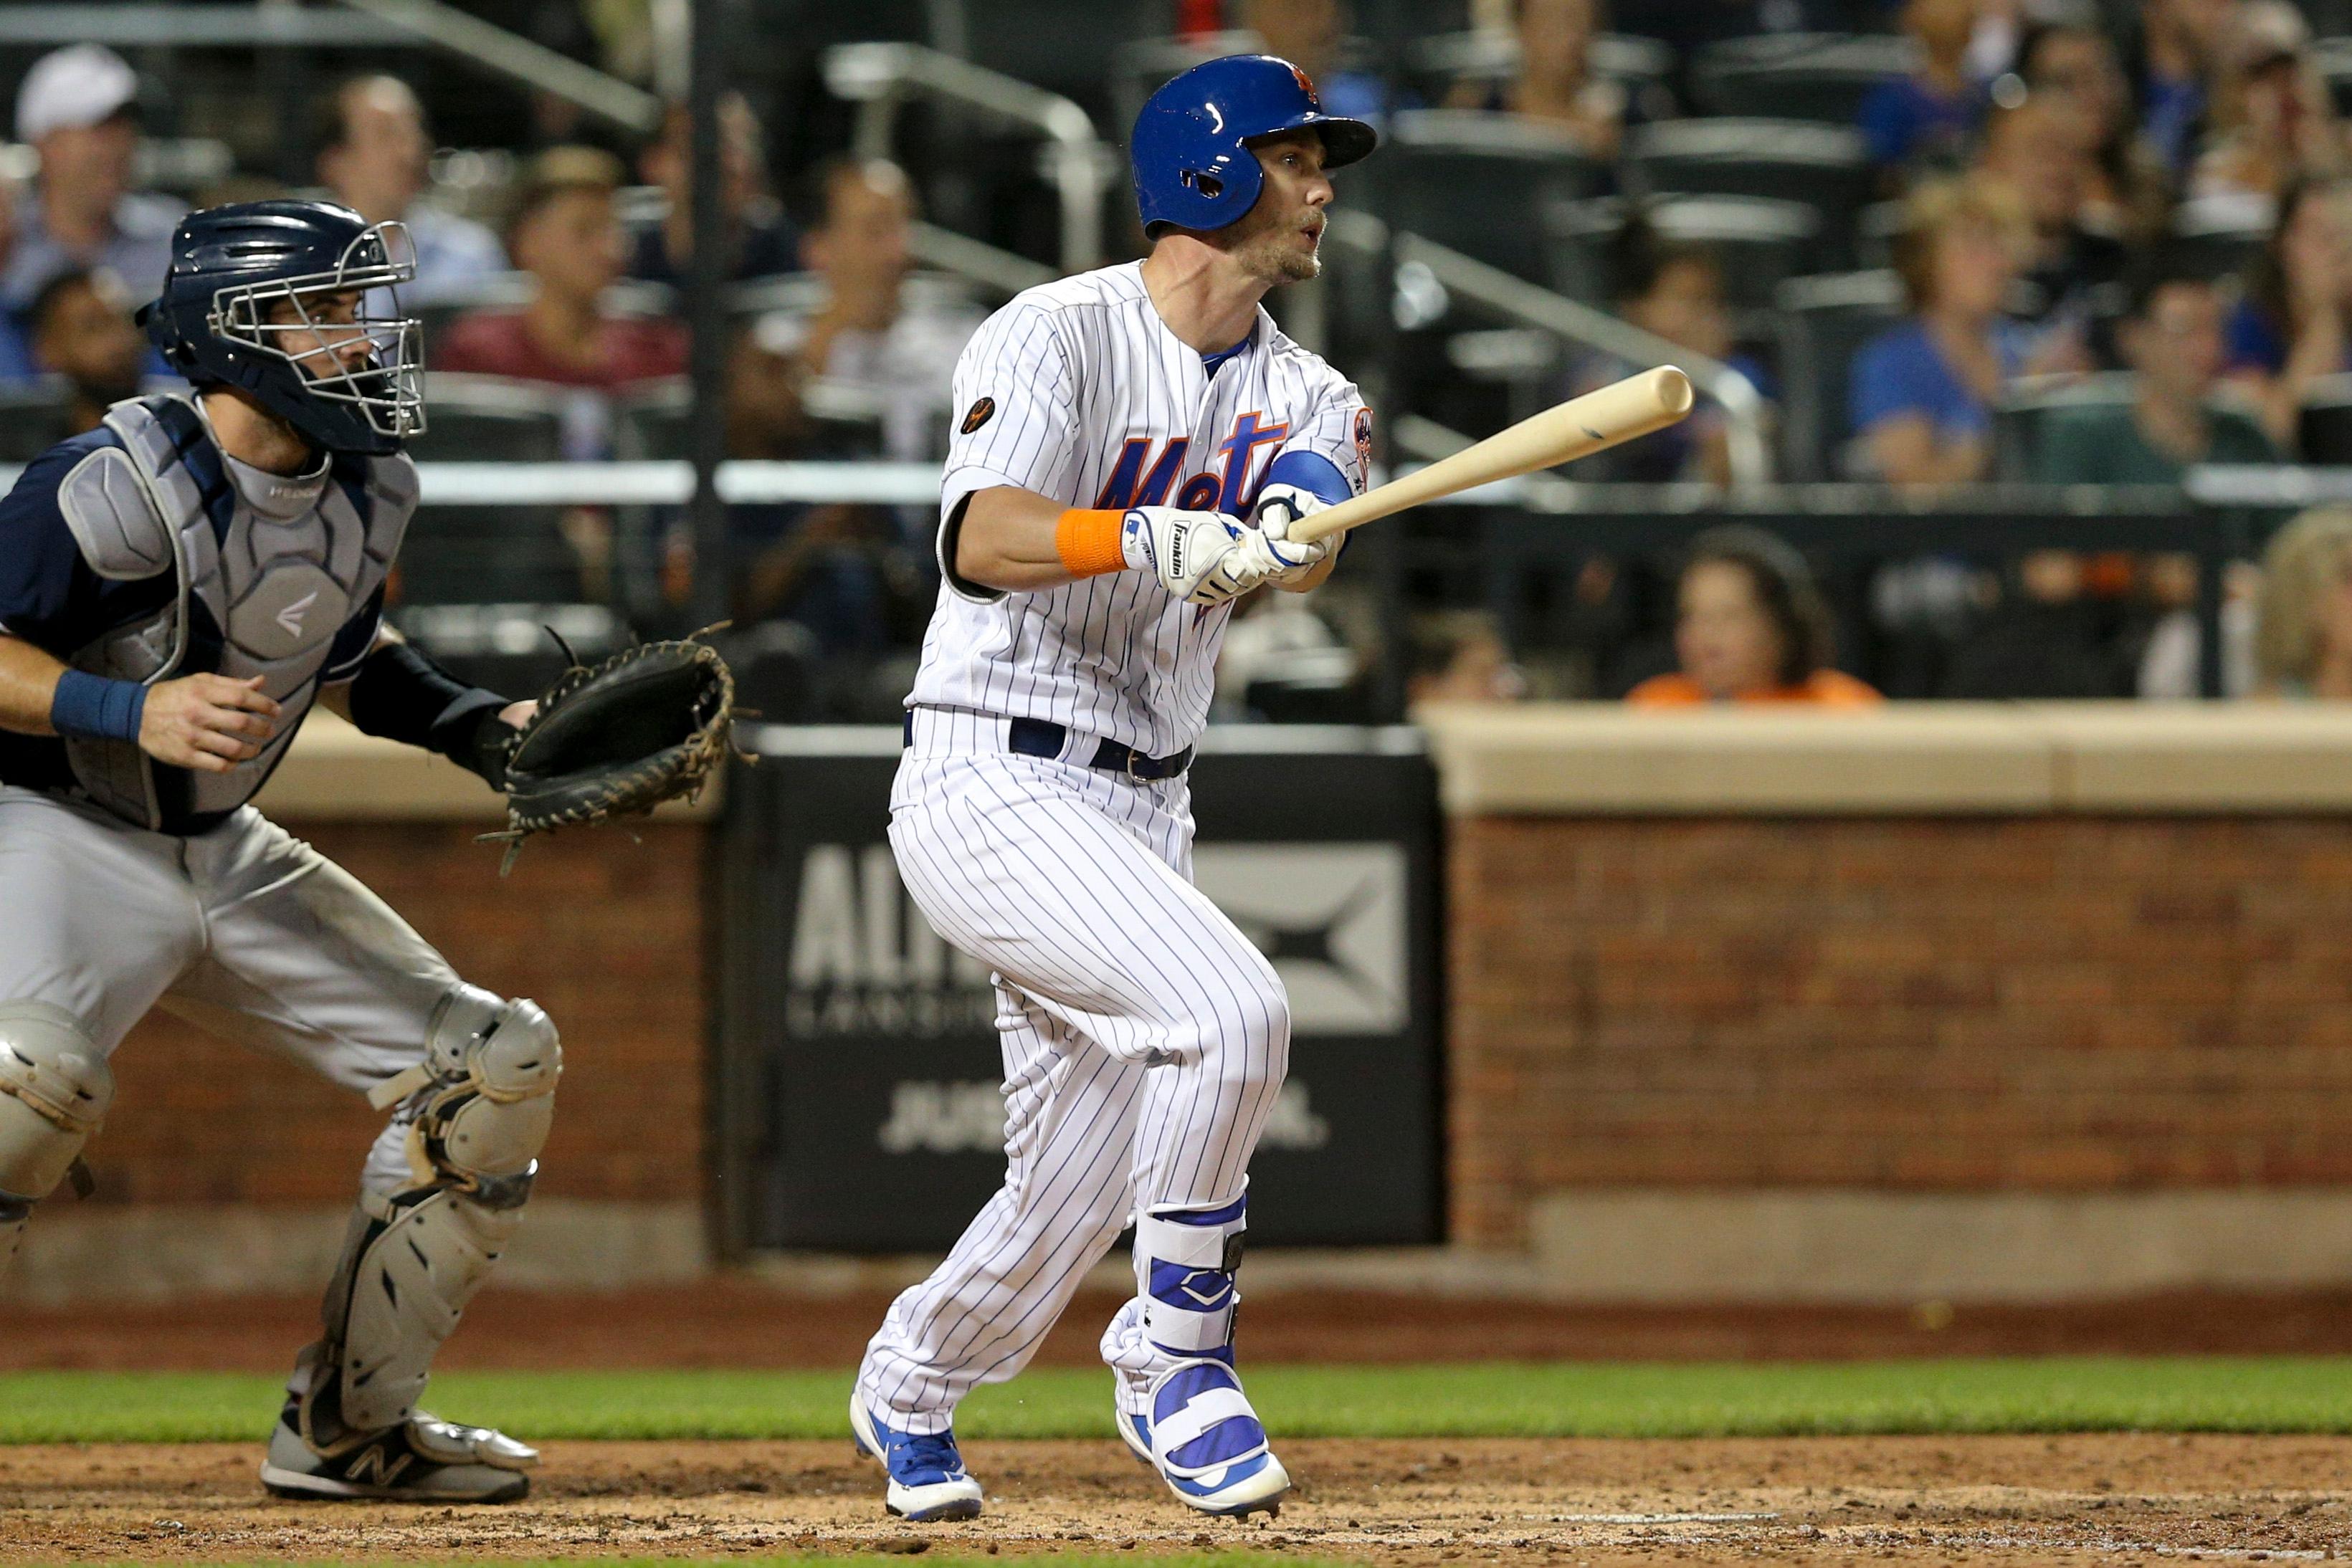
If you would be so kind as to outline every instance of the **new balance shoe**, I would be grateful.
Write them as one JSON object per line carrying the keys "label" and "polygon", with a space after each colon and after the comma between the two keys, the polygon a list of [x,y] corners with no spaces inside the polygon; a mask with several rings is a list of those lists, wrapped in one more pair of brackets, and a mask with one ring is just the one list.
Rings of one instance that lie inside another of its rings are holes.
{"label": "new balance shoe", "polygon": [[975,1518],[982,1511],[982,1486],[965,1472],[952,1432],[919,1435],[893,1430],[877,1420],[858,1393],[852,1391],[849,1416],[858,1453],[879,1459],[887,1470],[887,1512],[915,1522]]}
{"label": "new balance shoe", "polygon": [[268,1492],[290,1499],[404,1500],[442,1503],[498,1503],[520,1499],[529,1490],[528,1469],[539,1462],[537,1451],[494,1430],[444,1422],[419,1411],[401,1425],[337,1444],[332,1453],[320,1454],[303,1440],[291,1406],[273,1429],[260,1476]]}
{"label": "new balance shoe", "polygon": [[1183,1360],[1150,1378],[1115,1369],[1115,1406],[1120,1437],[1139,1460],[1156,1470],[1179,1500],[1202,1512],[1237,1517],[1262,1511],[1275,1516],[1291,1484],[1233,1369],[1218,1359]]}

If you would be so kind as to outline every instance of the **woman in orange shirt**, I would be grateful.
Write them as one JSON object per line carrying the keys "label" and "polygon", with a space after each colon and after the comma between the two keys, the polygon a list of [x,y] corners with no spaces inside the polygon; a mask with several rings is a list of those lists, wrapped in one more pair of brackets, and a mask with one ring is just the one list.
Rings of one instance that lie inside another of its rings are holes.
{"label": "woman in orange shirt", "polygon": [[1733,525],[1699,535],[1679,581],[1675,646],[1680,672],[1646,680],[1627,695],[1629,704],[1655,707],[1685,706],[1715,702],[1790,703],[1847,707],[1880,704],[1883,696],[1868,685],[1829,666],[1833,640],[1832,617],[1801,556],[1783,541],[1760,529]]}

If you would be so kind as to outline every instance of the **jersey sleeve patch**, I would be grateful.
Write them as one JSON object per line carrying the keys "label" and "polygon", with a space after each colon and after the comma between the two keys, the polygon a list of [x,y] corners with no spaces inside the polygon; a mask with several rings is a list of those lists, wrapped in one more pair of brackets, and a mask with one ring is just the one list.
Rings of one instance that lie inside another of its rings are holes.
{"label": "jersey sleeve patch", "polygon": [[973,434],[985,426],[996,413],[996,402],[992,397],[983,396],[974,402],[967,413],[960,427],[960,434],[968,436]]}
{"label": "jersey sleeve patch", "polygon": [[58,507],[91,571],[110,580],[138,580],[157,576],[171,569],[175,545],[170,528],[156,511],[127,453],[109,445],[89,454],[68,473],[58,490]]}

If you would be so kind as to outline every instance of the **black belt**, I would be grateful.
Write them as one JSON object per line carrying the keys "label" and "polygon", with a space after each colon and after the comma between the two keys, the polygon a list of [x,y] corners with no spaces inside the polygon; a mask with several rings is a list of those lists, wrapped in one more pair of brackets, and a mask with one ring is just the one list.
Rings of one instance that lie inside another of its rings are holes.
{"label": "black belt", "polygon": [[[1108,739],[1100,740],[1088,765],[1097,768],[1119,773],[1136,781],[1155,782],[1176,777],[1188,768],[1194,753],[1192,747],[1167,758],[1153,758],[1131,747]],[[1016,753],[1048,759],[1061,758],[1070,733],[1063,725],[1033,718],[1016,717],[1007,720],[1007,748]],[[911,745],[913,737],[913,715],[910,709],[905,716],[903,729],[906,743]]]}

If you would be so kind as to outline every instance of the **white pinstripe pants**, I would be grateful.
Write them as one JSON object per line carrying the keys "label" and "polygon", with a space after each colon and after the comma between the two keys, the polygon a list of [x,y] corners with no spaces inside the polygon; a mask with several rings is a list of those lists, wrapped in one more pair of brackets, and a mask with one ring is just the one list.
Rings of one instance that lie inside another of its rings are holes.
{"label": "white pinstripe pants", "polygon": [[[920,708],[894,791],[890,838],[906,887],[942,936],[995,970],[1007,1108],[1007,1178],[935,1272],[895,1301],[861,1367],[860,1390],[902,1430],[940,1431],[971,1386],[1012,1378],[1026,1364],[1082,1279],[1140,1207],[1217,1207],[1241,1195],[1248,1160],[1284,1080],[1290,1040],[1287,1003],[1272,965],[1190,881],[1192,824],[1183,779],[1140,785],[1102,769],[1006,752],[1003,719]],[[1072,748],[1092,752],[1095,737],[1073,735]]]}

